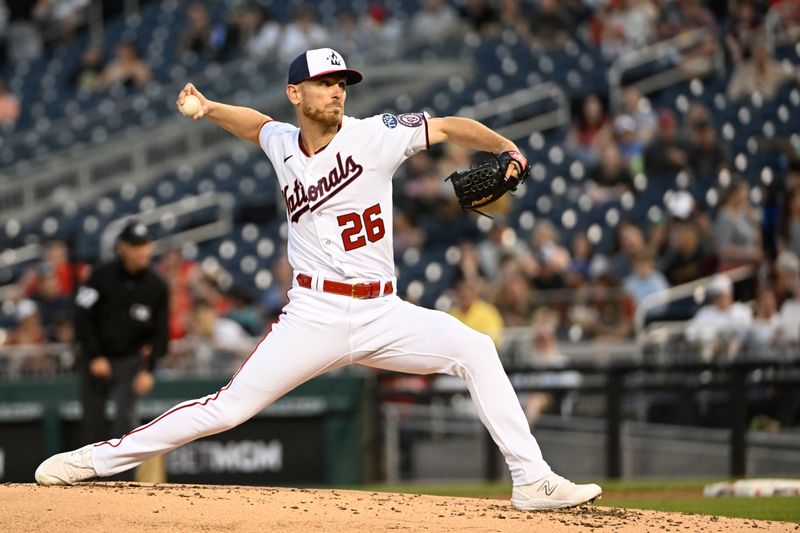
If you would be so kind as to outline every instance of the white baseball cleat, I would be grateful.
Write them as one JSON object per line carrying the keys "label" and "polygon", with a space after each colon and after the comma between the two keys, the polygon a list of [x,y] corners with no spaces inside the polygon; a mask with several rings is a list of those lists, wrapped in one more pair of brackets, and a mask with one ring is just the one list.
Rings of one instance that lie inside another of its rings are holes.
{"label": "white baseball cleat", "polygon": [[70,485],[97,476],[92,463],[92,452],[93,444],[91,444],[70,452],[60,453],[50,457],[40,464],[35,473],[35,480],[40,485]]}
{"label": "white baseball cleat", "polygon": [[592,502],[603,494],[601,487],[595,484],[576,484],[556,474],[553,473],[531,484],[513,487],[511,501],[512,505],[517,509],[531,511],[559,509],[573,507]]}

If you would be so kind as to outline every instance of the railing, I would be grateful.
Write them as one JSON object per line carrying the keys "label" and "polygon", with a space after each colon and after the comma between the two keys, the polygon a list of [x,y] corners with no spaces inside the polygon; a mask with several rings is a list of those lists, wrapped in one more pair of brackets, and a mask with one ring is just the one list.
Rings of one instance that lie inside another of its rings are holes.
{"label": "railing", "polygon": [[151,225],[162,222],[162,217],[167,216],[176,219],[184,215],[211,208],[216,208],[217,214],[212,222],[174,233],[155,242],[155,253],[159,254],[187,242],[200,242],[230,234],[233,227],[233,214],[234,198],[231,193],[222,193],[210,191],[196,196],[184,198],[175,202],[163,205],[157,208],[127,215],[113,221],[107,226],[101,235],[100,241],[101,257],[107,260],[113,256],[116,237],[129,220],[134,219],[146,225]]}
{"label": "railing", "polygon": [[[613,479],[623,477],[622,444],[624,403],[627,394],[676,391],[692,394],[711,390],[728,392],[730,410],[728,444],[729,450],[728,469],[733,478],[747,475],[748,391],[755,388],[768,389],[777,385],[791,388],[800,386],[800,356],[789,360],[755,360],[721,364],[689,363],[678,365],[656,365],[622,361],[606,365],[574,364],[549,368],[508,368],[507,372],[512,375],[533,373],[575,371],[588,378],[579,383],[568,386],[515,386],[516,393],[535,392],[560,393],[576,391],[589,394],[602,394],[605,398],[605,476]],[[383,414],[389,418],[385,422],[385,466],[396,469],[398,453],[396,449],[402,414],[425,412],[421,409],[400,406],[391,403],[394,398],[411,397],[423,405],[436,399],[446,400],[454,396],[468,393],[466,388],[429,389],[422,391],[378,387],[379,397],[384,403]],[[499,478],[496,447],[487,431],[482,431],[485,439],[484,473],[487,480],[493,481]],[[448,429],[468,428],[466,420],[458,416],[459,423],[446,425]],[[381,373],[378,382],[397,375],[392,373]],[[440,409],[438,415],[440,419],[447,414]],[[386,475],[394,475],[390,469]]]}
{"label": "railing", "polygon": [[16,248],[8,248],[0,252],[0,269],[4,268],[8,268],[40,258],[42,253],[42,248],[40,244],[36,243],[32,243]]}
{"label": "railing", "polygon": [[462,107],[458,112],[459,115],[481,121],[508,113],[521,107],[545,100],[552,100],[558,105],[556,109],[547,111],[514,123],[497,128],[497,132],[506,137],[514,139],[529,135],[532,131],[541,131],[568,124],[570,120],[570,108],[568,100],[563,90],[556,83],[546,82],[471,106]]}
{"label": "railing", "polygon": [[[698,302],[704,300],[705,290],[713,276],[708,276],[649,295],[642,300],[637,307],[634,319],[636,337],[640,344],[645,340],[645,322],[648,313],[655,309],[685,298],[694,297]],[[757,273],[754,267],[746,265],[725,272],[732,282],[736,283],[752,277]]]}
{"label": "railing", "polygon": [[721,71],[724,67],[724,54],[721,46],[716,43],[717,34],[705,28],[700,28],[684,32],[676,36],[640,49],[625,53],[615,60],[609,69],[608,75],[611,109],[614,113],[618,112],[622,101],[622,79],[626,72],[654,61],[681,58],[683,52],[711,40],[715,43],[714,53],[707,57],[694,58],[691,71],[679,63],[632,84],[640,89],[643,94],[649,94],[684,80],[693,78],[714,71]]}

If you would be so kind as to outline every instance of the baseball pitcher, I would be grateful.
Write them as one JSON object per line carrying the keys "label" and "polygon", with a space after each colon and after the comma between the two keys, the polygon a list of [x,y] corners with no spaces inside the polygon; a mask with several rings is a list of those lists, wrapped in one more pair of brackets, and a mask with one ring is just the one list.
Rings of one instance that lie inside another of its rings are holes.
{"label": "baseball pitcher", "polygon": [[553,472],[544,459],[490,338],[465,326],[448,314],[411,305],[397,297],[392,241],[392,175],[406,159],[434,144],[449,142],[470,149],[490,152],[498,155],[480,169],[451,176],[462,209],[474,209],[500,197],[526,177],[530,166],[513,143],[473,120],[458,117],[430,118],[423,113],[383,114],[361,119],[344,115],[347,87],[363,80],[361,72],[347,68],[341,54],[326,47],[302,53],[290,64],[286,94],[296,112],[297,125],[277,121],[255,110],[208,100],[191,82],[178,94],[178,107],[191,95],[201,103],[192,119],[208,118],[234,135],[259,146],[274,166],[286,206],[288,226],[288,258],[294,270],[294,283],[280,318],[225,387],[208,396],[179,404],[151,422],[117,438],[53,456],[40,465],[34,476],[41,485],[67,485],[90,478],[114,475],[199,438],[225,431],[242,423],[297,386],[325,372],[351,364],[416,374],[443,373],[458,376],[465,381],[481,419],[506,459],[513,480],[512,505],[521,510],[541,510],[570,507],[593,501],[602,493],[596,484],[576,485]]}

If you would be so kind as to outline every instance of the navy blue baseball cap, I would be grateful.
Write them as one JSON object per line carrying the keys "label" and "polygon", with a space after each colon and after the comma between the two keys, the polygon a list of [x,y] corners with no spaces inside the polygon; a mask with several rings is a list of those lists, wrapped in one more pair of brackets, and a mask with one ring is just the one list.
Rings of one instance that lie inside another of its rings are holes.
{"label": "navy blue baseball cap", "polygon": [[340,73],[344,75],[348,86],[362,82],[363,76],[359,71],[347,68],[342,55],[330,48],[320,48],[306,51],[298,56],[290,65],[288,76],[288,84],[298,84],[306,80],[331,74]]}

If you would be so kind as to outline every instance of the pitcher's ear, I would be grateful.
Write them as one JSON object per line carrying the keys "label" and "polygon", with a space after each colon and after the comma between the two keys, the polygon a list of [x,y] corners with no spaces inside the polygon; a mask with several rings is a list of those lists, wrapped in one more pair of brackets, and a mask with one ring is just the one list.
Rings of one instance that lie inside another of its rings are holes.
{"label": "pitcher's ear", "polygon": [[294,105],[300,104],[300,90],[298,86],[293,84],[289,84],[286,88],[286,94],[290,102]]}

